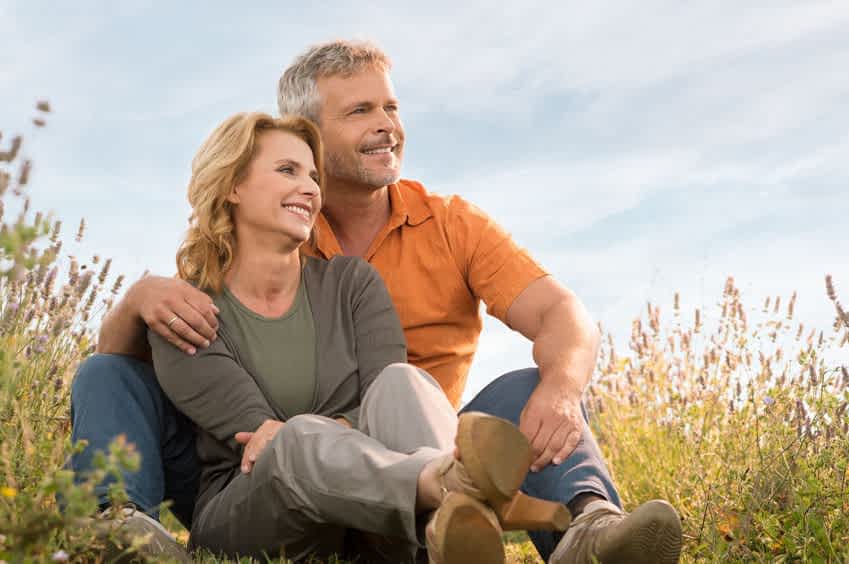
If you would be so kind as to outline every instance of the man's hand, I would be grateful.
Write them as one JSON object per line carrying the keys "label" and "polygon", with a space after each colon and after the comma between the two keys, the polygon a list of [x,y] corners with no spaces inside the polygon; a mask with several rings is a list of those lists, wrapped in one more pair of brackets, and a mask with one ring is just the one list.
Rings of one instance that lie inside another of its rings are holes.
{"label": "man's hand", "polygon": [[520,416],[519,428],[530,441],[535,458],[530,470],[535,472],[540,470],[550,463],[559,464],[573,452],[581,437],[584,422],[579,399],[573,399],[557,385],[540,382],[530,397]]}
{"label": "man's hand", "polygon": [[219,311],[207,294],[180,279],[154,276],[148,276],[139,281],[132,289],[131,299],[144,323],[151,329],[187,354],[194,354],[197,347],[205,348],[217,337],[218,323],[216,316]]}
{"label": "man's hand", "polygon": [[267,444],[285,424],[284,422],[268,419],[253,432],[239,432],[235,434],[235,439],[238,443],[246,445],[244,449],[241,464],[241,469],[242,473],[246,474],[250,473],[256,461],[265,448]]}
{"label": "man's hand", "polygon": [[550,463],[559,464],[572,453],[580,439],[584,424],[580,403],[582,393],[593,372],[600,339],[599,331],[578,298],[549,275],[532,282],[516,299],[507,311],[507,324],[534,342],[533,355],[539,369],[540,380],[520,416],[520,429],[531,443],[536,458],[531,467],[532,472],[540,470]]}

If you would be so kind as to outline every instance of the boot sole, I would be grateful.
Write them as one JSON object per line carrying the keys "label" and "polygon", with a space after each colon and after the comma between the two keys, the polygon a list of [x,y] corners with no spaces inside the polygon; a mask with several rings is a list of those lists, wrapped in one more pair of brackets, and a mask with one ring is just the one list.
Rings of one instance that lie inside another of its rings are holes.
{"label": "boot sole", "polygon": [[433,544],[437,554],[429,554],[429,563],[434,564],[505,564],[505,554],[500,530],[493,523],[494,517],[492,510],[473,498],[464,494],[452,492],[445,499],[439,509],[435,526]]}
{"label": "boot sole", "polygon": [[534,459],[530,444],[518,428],[507,420],[481,413],[471,412],[460,415],[456,442],[462,462],[470,476],[481,491],[489,505],[494,509],[504,530],[547,530],[566,531],[571,521],[571,515],[563,504],[530,497],[518,491],[527,474]]}
{"label": "boot sole", "polygon": [[627,562],[637,564],[674,564],[679,561],[682,545],[682,530],[679,516],[671,505],[661,500],[654,500],[644,504],[632,513],[614,537],[610,538],[598,556],[600,562]]}

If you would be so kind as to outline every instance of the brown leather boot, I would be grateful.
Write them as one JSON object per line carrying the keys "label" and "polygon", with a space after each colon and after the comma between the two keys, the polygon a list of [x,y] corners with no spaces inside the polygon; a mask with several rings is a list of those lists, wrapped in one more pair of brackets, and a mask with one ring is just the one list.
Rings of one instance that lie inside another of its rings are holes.
{"label": "brown leather boot", "polygon": [[426,544],[430,564],[502,564],[506,561],[499,523],[492,509],[470,496],[457,492],[449,492],[438,509],[434,513],[425,530]]}

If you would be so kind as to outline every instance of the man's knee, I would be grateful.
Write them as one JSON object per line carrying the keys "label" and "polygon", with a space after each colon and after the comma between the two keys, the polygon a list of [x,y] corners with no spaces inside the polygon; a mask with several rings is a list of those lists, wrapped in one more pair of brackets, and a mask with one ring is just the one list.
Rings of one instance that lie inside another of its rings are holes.
{"label": "man's knee", "polygon": [[72,406],[81,402],[98,401],[114,402],[129,397],[154,396],[160,395],[158,384],[151,366],[139,360],[126,356],[110,354],[94,354],[83,361],[75,374],[71,387],[71,398]]}
{"label": "man's knee", "polygon": [[507,373],[494,380],[476,395],[460,412],[480,411],[501,417],[517,423],[521,413],[539,382],[539,373],[537,368],[528,368]]}

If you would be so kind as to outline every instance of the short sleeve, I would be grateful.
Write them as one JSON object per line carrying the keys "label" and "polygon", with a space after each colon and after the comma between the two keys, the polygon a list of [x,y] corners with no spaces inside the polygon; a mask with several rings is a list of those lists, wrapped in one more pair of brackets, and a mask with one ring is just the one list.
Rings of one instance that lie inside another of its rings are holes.
{"label": "short sleeve", "polygon": [[515,243],[509,233],[479,208],[455,195],[449,202],[446,219],[448,235],[460,268],[472,293],[486,304],[488,313],[506,323],[506,314],[513,301],[534,281],[549,274],[531,256],[526,250]]}

